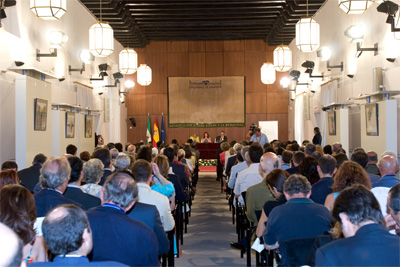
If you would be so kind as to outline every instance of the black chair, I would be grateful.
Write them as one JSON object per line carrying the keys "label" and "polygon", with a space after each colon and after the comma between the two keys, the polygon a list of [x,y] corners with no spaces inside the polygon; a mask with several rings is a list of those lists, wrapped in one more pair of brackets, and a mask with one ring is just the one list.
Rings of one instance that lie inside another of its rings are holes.
{"label": "black chair", "polygon": [[300,238],[287,240],[283,242],[284,249],[286,252],[286,258],[287,266],[300,266],[308,264],[308,260],[307,258],[313,246],[315,240],[315,236],[311,238]]}
{"label": "black chair", "polygon": [[[172,230],[167,232],[168,237],[170,245],[170,249],[168,253],[163,255],[162,256],[162,265],[163,267],[170,266],[174,266],[174,237],[175,229]],[[179,255],[179,250],[178,253]]]}

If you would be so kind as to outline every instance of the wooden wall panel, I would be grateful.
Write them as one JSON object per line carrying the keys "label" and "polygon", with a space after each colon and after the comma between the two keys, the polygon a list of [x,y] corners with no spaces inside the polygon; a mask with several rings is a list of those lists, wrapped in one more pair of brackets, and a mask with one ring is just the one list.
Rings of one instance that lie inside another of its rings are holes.
{"label": "wooden wall panel", "polygon": [[152,114],[163,114],[161,113],[167,114],[168,110],[167,105],[168,107],[167,98],[167,94],[147,94],[145,99],[146,105],[146,112]]}
{"label": "wooden wall panel", "polygon": [[267,104],[266,113],[269,114],[279,114],[286,113],[288,112],[289,100],[289,95],[286,91],[286,93],[274,92],[268,92],[267,95]]}
{"label": "wooden wall panel", "polygon": [[146,53],[167,53],[167,42],[163,41],[158,41],[160,42],[150,42],[146,47]]}
{"label": "wooden wall panel", "polygon": [[267,94],[265,93],[247,93],[246,96],[246,113],[266,113],[267,98]]}
{"label": "wooden wall panel", "polygon": [[188,48],[189,52],[205,52],[206,50],[206,42],[204,41],[189,41],[188,44]]}
{"label": "wooden wall panel", "polygon": [[245,130],[246,128],[246,135],[248,130],[252,124],[253,123],[257,125],[259,121],[266,121],[267,119],[267,114],[265,113],[263,114],[246,114],[246,125]]}
{"label": "wooden wall panel", "polygon": [[267,86],[261,82],[261,67],[265,61],[266,53],[264,52],[245,52],[244,67],[244,74],[246,77],[246,91],[247,93],[252,92],[266,92]]}
{"label": "wooden wall panel", "polygon": [[274,84],[268,85],[267,86],[267,92],[285,92],[285,89],[280,84],[280,80],[284,77],[289,77],[289,76],[288,72],[276,72],[276,79]]}
{"label": "wooden wall panel", "polygon": [[245,51],[266,51],[266,42],[265,44],[264,40],[245,40]]}
{"label": "wooden wall panel", "polygon": [[224,41],[224,50],[225,52],[230,51],[230,52],[235,51],[244,51],[245,49],[245,41],[243,40],[233,40],[231,41]]}
{"label": "wooden wall panel", "polygon": [[244,74],[244,52],[224,52],[224,76],[243,76]]}
{"label": "wooden wall panel", "polygon": [[132,114],[128,113],[128,118],[130,117],[134,117],[136,121],[136,127],[132,127],[132,129],[128,128],[127,137],[128,141],[132,143],[136,143],[145,138],[146,131],[147,127],[147,113],[146,115],[142,115]]}
{"label": "wooden wall panel", "polygon": [[133,114],[142,115],[147,114],[146,107],[146,103],[145,98],[146,100],[146,94],[135,94],[131,93],[127,95],[126,102],[127,110],[127,114]]}
{"label": "wooden wall panel", "polygon": [[189,53],[189,61],[188,65],[189,71],[189,76],[192,77],[202,77],[206,76],[206,60],[205,53]]}
{"label": "wooden wall panel", "polygon": [[188,64],[189,64],[188,53],[168,53],[168,77],[187,77],[189,73]]}
{"label": "wooden wall panel", "polygon": [[183,52],[187,53],[188,51],[188,41],[169,41],[171,42],[167,42],[167,52],[170,53],[179,52]]}
{"label": "wooden wall panel", "polygon": [[223,57],[223,53],[221,52],[214,52],[210,53],[206,53],[206,76],[209,77],[222,76],[224,75],[224,71],[223,64],[224,66]]}
{"label": "wooden wall panel", "polygon": [[147,54],[146,59],[147,59],[147,63],[152,69],[152,82],[148,87],[147,85],[146,93],[167,93],[167,87],[168,65],[168,54],[166,53],[149,53],[151,54]]}
{"label": "wooden wall panel", "polygon": [[224,41],[206,41],[206,51],[209,52],[222,52],[224,48]]}

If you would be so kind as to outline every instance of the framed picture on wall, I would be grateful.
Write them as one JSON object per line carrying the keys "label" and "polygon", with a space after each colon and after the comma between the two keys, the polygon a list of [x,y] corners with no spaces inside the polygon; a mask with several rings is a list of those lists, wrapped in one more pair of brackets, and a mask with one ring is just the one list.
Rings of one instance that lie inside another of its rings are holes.
{"label": "framed picture on wall", "polygon": [[328,111],[328,131],[329,135],[336,135],[336,112],[334,111]]}
{"label": "framed picture on wall", "polygon": [[74,138],[75,128],[75,113],[73,112],[66,112],[66,116],[65,133],[65,137],[68,138]]}
{"label": "framed picture on wall", "polygon": [[92,137],[93,127],[93,116],[91,115],[86,115],[85,118],[85,138],[90,138]]}
{"label": "framed picture on wall", "polygon": [[372,103],[374,104],[369,104],[365,105],[366,126],[366,134],[369,136],[379,136],[379,121],[378,104],[376,103]]}
{"label": "framed picture on wall", "polygon": [[34,101],[34,130],[37,131],[46,131],[47,121],[47,113],[48,101],[43,99],[35,98]]}

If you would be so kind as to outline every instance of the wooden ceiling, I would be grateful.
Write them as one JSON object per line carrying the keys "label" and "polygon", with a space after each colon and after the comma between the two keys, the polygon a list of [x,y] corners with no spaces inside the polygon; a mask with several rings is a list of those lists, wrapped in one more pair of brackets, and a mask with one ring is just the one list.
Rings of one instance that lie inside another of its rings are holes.
{"label": "wooden ceiling", "polygon": [[137,48],[146,46],[151,41],[190,41],[213,40],[229,40],[262,39],[270,45],[289,44],[295,37],[295,25],[300,18],[307,15],[307,9],[309,15],[314,15],[327,0],[310,0],[307,7],[307,0],[262,0],[256,1],[248,0],[242,1],[212,0],[194,1],[190,0],[170,1],[149,0],[145,1],[135,0],[80,0],[97,19],[109,22],[114,31],[114,36],[124,47],[128,46]]}

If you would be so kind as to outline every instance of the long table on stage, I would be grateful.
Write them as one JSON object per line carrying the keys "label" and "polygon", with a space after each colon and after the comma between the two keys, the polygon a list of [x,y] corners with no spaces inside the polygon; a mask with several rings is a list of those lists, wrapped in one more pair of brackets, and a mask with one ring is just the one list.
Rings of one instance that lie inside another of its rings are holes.
{"label": "long table on stage", "polygon": [[216,159],[217,151],[220,147],[220,143],[197,143],[196,146],[197,149],[200,153],[200,159]]}

